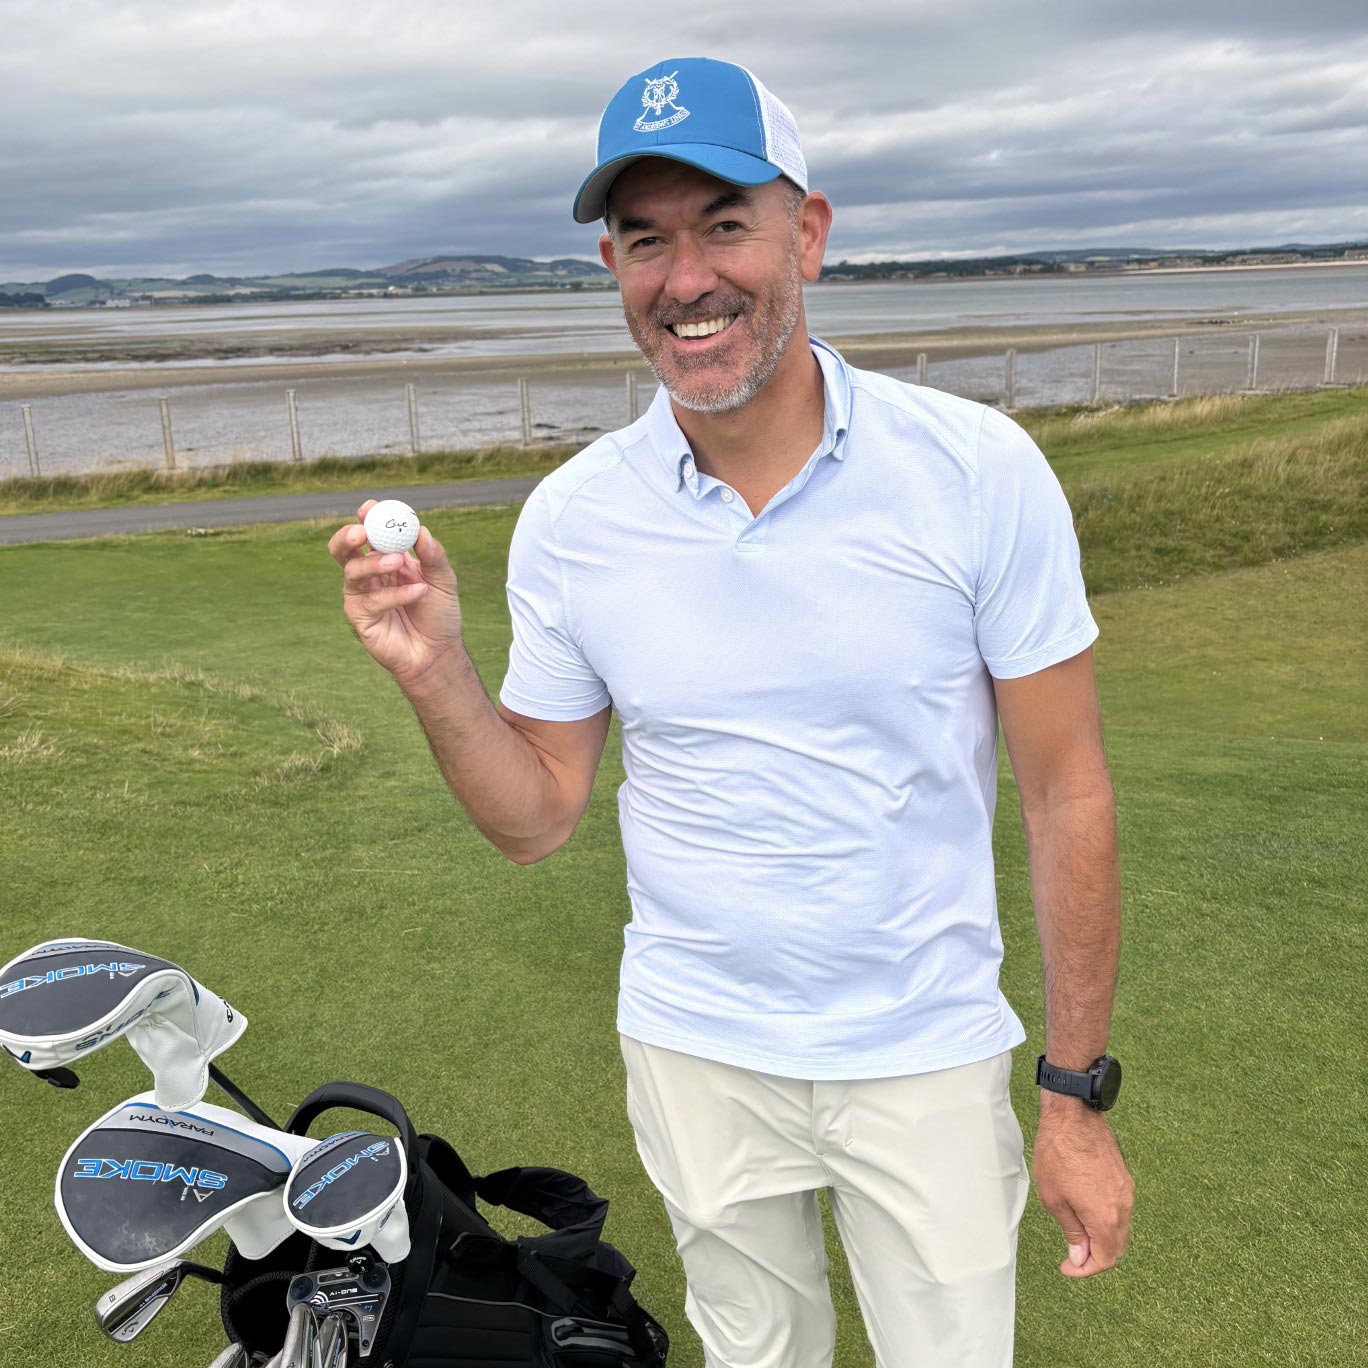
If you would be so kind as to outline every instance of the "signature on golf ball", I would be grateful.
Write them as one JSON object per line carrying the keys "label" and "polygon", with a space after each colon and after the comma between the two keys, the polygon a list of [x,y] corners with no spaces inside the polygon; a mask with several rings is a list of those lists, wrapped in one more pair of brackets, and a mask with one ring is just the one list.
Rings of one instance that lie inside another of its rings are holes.
{"label": "signature on golf ball", "polygon": [[377,553],[389,553],[409,550],[415,545],[420,529],[419,517],[411,507],[399,500],[390,499],[377,502],[365,515],[364,524],[369,545]]}

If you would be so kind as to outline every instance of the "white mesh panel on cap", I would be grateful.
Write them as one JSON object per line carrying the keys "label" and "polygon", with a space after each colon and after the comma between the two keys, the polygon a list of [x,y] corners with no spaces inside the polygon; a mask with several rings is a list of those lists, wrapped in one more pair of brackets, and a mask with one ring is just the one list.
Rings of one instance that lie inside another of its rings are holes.
{"label": "white mesh panel on cap", "polygon": [[767,159],[777,166],[805,192],[808,188],[808,175],[805,160],[801,150],[797,125],[789,109],[769,91],[750,69],[742,68],[754,86],[759,103],[764,131]]}

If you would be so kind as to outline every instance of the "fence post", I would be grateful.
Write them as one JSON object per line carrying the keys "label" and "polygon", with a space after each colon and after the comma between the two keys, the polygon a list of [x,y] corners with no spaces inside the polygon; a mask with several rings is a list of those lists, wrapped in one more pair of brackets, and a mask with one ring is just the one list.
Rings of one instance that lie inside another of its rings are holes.
{"label": "fence post", "polygon": [[1252,392],[1256,390],[1259,359],[1260,341],[1260,334],[1254,333],[1250,335],[1248,360],[1247,391]]}
{"label": "fence post", "polygon": [[40,476],[40,469],[30,405],[21,405],[21,409],[25,430],[27,451],[31,475],[35,477]]}
{"label": "fence post", "polygon": [[1171,386],[1169,398],[1174,399],[1178,398],[1179,374],[1179,353],[1180,339],[1176,336],[1173,340],[1173,356]]}
{"label": "fence post", "polygon": [[1010,347],[1006,352],[1006,390],[1005,409],[1012,410],[1015,406],[1016,356],[1016,349]]}
{"label": "fence post", "polygon": [[164,443],[165,465],[168,470],[174,470],[176,465],[168,398],[160,397],[159,402],[163,439]]}
{"label": "fence post", "polygon": [[1324,384],[1329,385],[1334,384],[1337,356],[1339,328],[1332,328],[1329,332],[1327,338]]}
{"label": "fence post", "polygon": [[518,380],[522,426],[522,443],[525,448],[531,444],[531,419],[529,385],[528,379],[523,377]]}
{"label": "fence post", "polygon": [[628,417],[629,424],[637,421],[639,417],[639,403],[637,387],[637,378],[634,371],[628,370],[626,377],[626,382]]}
{"label": "fence post", "polygon": [[296,394],[295,389],[288,389],[287,394],[287,402],[292,448],[292,459],[297,462],[302,461],[302,453],[297,413]]}
{"label": "fence post", "polygon": [[922,352],[917,354],[917,378],[916,383],[920,386],[925,386],[927,381],[928,353]]}
{"label": "fence post", "polygon": [[413,383],[407,383],[405,387],[407,399],[412,455],[420,454],[421,442],[415,387]]}
{"label": "fence post", "polygon": [[1101,362],[1102,348],[1101,343],[1095,343],[1093,351],[1092,395],[1091,402],[1094,406],[1100,403],[1101,389]]}

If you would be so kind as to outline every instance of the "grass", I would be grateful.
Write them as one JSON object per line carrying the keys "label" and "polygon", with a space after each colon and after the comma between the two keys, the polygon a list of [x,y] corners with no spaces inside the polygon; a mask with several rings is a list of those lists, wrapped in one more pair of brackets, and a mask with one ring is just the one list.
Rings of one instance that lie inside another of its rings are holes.
{"label": "grass", "polygon": [[[616,726],[582,827],[551,861],[521,869],[497,856],[449,798],[403,698],[347,632],[323,523],[256,526],[198,540],[171,534],[6,548],[0,555],[7,595],[0,655],[0,785],[5,795],[3,955],[55,935],[110,936],[177,957],[252,1019],[228,1070],[277,1113],[329,1076],[371,1081],[400,1095],[421,1127],[448,1135],[478,1172],[519,1162],[572,1168],[613,1201],[606,1234],[638,1265],[637,1294],[671,1331],[673,1368],[700,1367],[670,1225],[636,1155],[626,1115],[613,1011],[627,902],[614,798],[622,776]],[[1355,1364],[1366,1150],[1353,1092],[1361,1070],[1368,711],[1363,708],[1368,542],[1349,507],[1363,436],[1334,412],[1294,419],[1251,447],[1214,439],[1206,462],[1144,461],[1123,442],[1106,461],[1077,438],[1060,469],[1072,494],[1106,483],[1115,495],[1079,509],[1085,569],[1101,629],[1096,654],[1122,837],[1127,933],[1111,1044],[1128,1068],[1115,1126],[1139,1187],[1132,1253],[1118,1271],[1075,1285],[1056,1273],[1063,1242],[1033,1197],[1019,1242],[1019,1368]],[[146,1084],[132,1052],[114,1049],[89,1062],[82,1091],[58,1094],[11,1070],[0,1072],[5,1247],[26,1278],[0,1290],[1,1361],[143,1365],[208,1361],[221,1343],[211,1291],[197,1286],[133,1347],[103,1343],[83,1309],[111,1282],[73,1252],[50,1209],[51,1174],[66,1143],[92,1117]],[[1029,1139],[1036,1113],[1029,1064],[1041,1045],[1041,979],[1014,790],[1004,762],[996,837],[1006,992],[1032,1034],[1015,1059],[1014,1098]],[[470,651],[491,690],[503,677],[509,638],[503,583],[512,509],[478,509],[429,515],[458,565]],[[842,1252],[828,1225],[840,1368],[871,1362]],[[1155,560],[1148,538],[1177,511],[1185,528],[1172,555]],[[1298,479],[1298,460],[1324,460],[1324,472]]]}
{"label": "grass", "polygon": [[399,486],[473,479],[507,478],[545,474],[580,449],[574,445],[541,445],[528,448],[505,444],[465,451],[426,452],[418,456],[328,457],[298,463],[247,461],[220,466],[179,469],[151,468],[68,476],[22,477],[0,480],[0,515],[31,514],[86,508],[105,508],[352,488],[360,482]]}

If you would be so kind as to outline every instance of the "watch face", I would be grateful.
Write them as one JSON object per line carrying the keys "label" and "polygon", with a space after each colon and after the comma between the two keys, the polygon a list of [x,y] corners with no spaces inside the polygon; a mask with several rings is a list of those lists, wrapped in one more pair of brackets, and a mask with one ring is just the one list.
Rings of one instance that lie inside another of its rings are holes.
{"label": "watch face", "polygon": [[1115,1103],[1119,1094],[1122,1078],[1121,1066],[1118,1061],[1110,1057],[1105,1057],[1105,1063],[1101,1072],[1097,1105],[1099,1110],[1109,1110]]}

